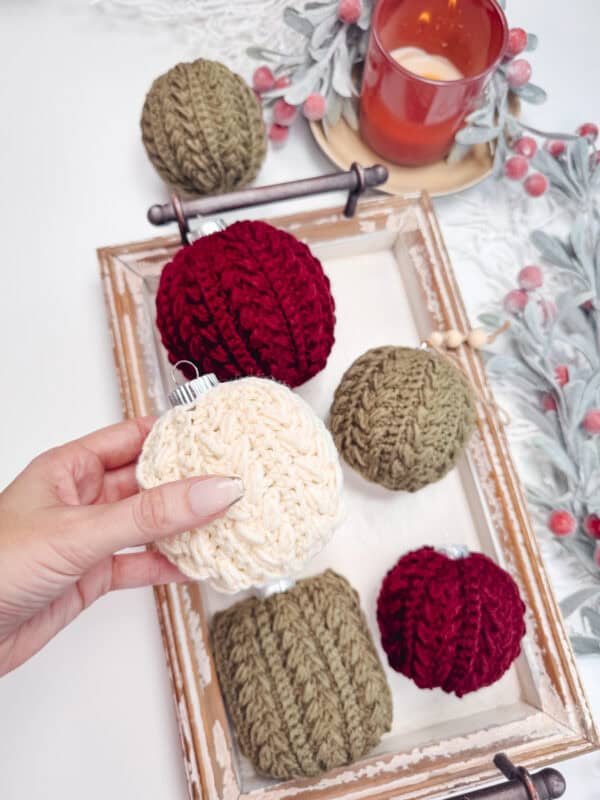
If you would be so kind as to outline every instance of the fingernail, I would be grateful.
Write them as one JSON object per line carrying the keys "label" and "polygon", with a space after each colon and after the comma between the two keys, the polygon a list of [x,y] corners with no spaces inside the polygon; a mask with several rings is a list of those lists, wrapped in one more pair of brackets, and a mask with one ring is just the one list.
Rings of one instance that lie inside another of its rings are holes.
{"label": "fingernail", "polygon": [[200,517],[207,517],[224,512],[242,497],[244,493],[244,486],[242,480],[238,477],[215,476],[197,482],[192,485],[188,492],[189,501],[192,512]]}

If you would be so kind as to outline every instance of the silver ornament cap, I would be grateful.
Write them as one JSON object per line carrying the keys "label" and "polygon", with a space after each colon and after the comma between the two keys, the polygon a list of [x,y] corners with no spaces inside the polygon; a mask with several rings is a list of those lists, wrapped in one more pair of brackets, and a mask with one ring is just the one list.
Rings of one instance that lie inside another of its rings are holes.
{"label": "silver ornament cap", "polygon": [[[215,374],[211,373],[200,375],[196,366],[193,362],[185,361],[178,361],[173,368],[174,371],[180,364],[185,363],[193,366],[197,373],[196,378],[182,384],[177,385],[175,389],[168,395],[168,401],[171,407],[190,404],[196,399],[207,392],[220,383]],[[174,374],[172,373],[173,379],[176,383]]]}

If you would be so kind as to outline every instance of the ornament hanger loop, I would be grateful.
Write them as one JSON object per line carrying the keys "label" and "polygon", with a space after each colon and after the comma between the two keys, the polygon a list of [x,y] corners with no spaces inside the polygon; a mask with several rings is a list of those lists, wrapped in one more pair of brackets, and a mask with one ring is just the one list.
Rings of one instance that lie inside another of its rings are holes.
{"label": "ornament hanger loop", "polygon": [[171,195],[171,202],[180,233],[181,240],[183,245],[189,244],[189,240],[190,230],[187,219],[185,215],[181,199],[177,193],[173,192]]}
{"label": "ornament hanger loop", "polygon": [[177,373],[176,371],[180,365],[185,364],[189,365],[194,369],[196,373],[195,377],[196,379],[200,377],[200,373],[196,364],[195,363],[185,359],[181,359],[174,364],[171,368],[171,379],[174,385],[177,386],[181,385],[177,379]]}

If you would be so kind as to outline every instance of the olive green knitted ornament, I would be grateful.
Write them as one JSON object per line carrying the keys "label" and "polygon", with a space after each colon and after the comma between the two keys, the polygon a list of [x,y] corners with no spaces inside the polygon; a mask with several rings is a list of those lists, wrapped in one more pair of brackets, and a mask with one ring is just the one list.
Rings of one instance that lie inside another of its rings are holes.
{"label": "olive green knitted ornament", "polygon": [[427,350],[388,346],[369,350],[356,360],[345,373],[335,393],[331,410],[330,425],[334,440],[344,460],[367,479],[393,490],[415,491],[441,478],[455,465],[473,430],[476,416],[473,393],[466,379],[450,361],[439,354]]}
{"label": "olive green knitted ornament", "polygon": [[260,105],[252,90],[240,77],[218,62],[199,59],[190,63],[180,63],[155,80],[146,97],[141,119],[142,138],[149,158],[163,179],[169,184],[188,194],[216,194],[245,186],[255,178],[266,154],[266,133]]}
{"label": "olive green knitted ornament", "polygon": [[329,570],[320,575],[300,581],[292,589],[263,598],[249,598],[214,616],[211,632],[214,656],[221,685],[242,753],[250,759],[259,774],[283,780],[295,777],[314,776],[330,769],[351,763],[367,754],[391,727],[392,701],[389,687],[359,604],[358,594],[343,577]]}

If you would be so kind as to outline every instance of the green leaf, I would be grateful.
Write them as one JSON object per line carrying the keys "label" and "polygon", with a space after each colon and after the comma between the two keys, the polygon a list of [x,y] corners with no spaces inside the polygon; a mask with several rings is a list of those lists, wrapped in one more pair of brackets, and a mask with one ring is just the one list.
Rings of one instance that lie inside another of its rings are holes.
{"label": "green leaf", "polygon": [[586,601],[595,595],[600,594],[600,586],[589,587],[579,590],[560,601],[559,606],[562,614],[565,619],[569,617],[573,613]]}
{"label": "green leaf", "polygon": [[343,101],[339,94],[335,91],[330,91],[327,97],[327,102],[325,120],[326,124],[331,127],[335,126],[341,117]]}
{"label": "green leaf", "polygon": [[543,434],[536,437],[533,441],[533,446],[550,460],[557,469],[576,484],[579,478],[576,468],[567,454],[556,441]]}
{"label": "green leaf", "polygon": [[326,42],[332,38],[338,26],[337,18],[332,19],[328,16],[314,28],[310,43],[311,51],[315,52],[319,50]]}
{"label": "green leaf", "polygon": [[527,51],[533,51],[537,49],[538,43],[538,37],[532,33],[527,33],[527,43],[525,49]]}
{"label": "green leaf", "polygon": [[342,106],[342,116],[348,124],[353,130],[357,131],[359,127],[359,121],[355,105],[355,100],[348,98],[343,101]]}
{"label": "green leaf", "polygon": [[528,83],[523,86],[510,89],[512,92],[519,96],[520,99],[533,104],[543,104],[547,99],[547,94],[544,89],[532,83]]}
{"label": "green leaf", "polygon": [[[581,610],[581,615],[582,621],[588,625],[593,635],[600,638],[600,614],[592,608],[586,607]],[[600,593],[600,587],[597,591]]]}
{"label": "green leaf", "polygon": [[452,147],[445,159],[447,164],[454,164],[458,163],[463,160],[466,156],[471,150],[471,146],[465,145],[455,141]]}
{"label": "green leaf", "polygon": [[309,39],[313,35],[314,26],[294,8],[288,5],[284,10],[283,15],[284,22],[291,28]]}
{"label": "green leaf", "polygon": [[570,638],[573,648],[576,654],[581,655],[600,654],[600,641],[588,636],[572,635]]}
{"label": "green leaf", "polygon": [[585,137],[580,137],[570,145],[568,156],[578,180],[585,188],[589,188],[590,178],[590,164],[589,143]]}
{"label": "green leaf", "polygon": [[333,63],[333,75],[332,84],[335,91],[341,96],[349,99],[353,93],[353,89],[351,73],[351,66],[346,45],[343,41],[340,46],[335,51]]}
{"label": "green leaf", "polygon": [[545,259],[557,265],[562,266],[568,269],[576,269],[569,254],[561,240],[554,236],[551,236],[540,230],[535,230],[530,235],[531,241]]}
{"label": "green leaf", "polygon": [[485,326],[489,328],[496,329],[501,325],[501,321],[499,317],[493,314],[483,313],[478,316],[478,320]]}
{"label": "green leaf", "polygon": [[328,65],[327,63],[316,63],[309,69],[301,80],[293,82],[284,95],[285,102],[296,106],[302,104],[306,99],[315,89],[319,81],[323,75]]}
{"label": "green leaf", "polygon": [[497,138],[500,132],[499,127],[483,127],[470,125],[458,131],[454,140],[460,144],[469,145],[490,142]]}

